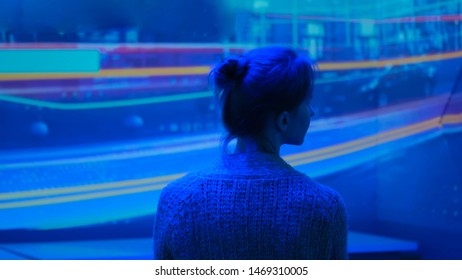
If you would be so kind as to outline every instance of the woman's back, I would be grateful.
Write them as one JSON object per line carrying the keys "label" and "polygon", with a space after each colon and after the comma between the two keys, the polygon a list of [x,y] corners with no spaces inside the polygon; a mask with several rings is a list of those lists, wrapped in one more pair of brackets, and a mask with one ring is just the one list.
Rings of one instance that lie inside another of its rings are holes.
{"label": "woman's back", "polygon": [[[215,96],[220,103],[223,123],[227,133],[223,143],[223,153],[221,159],[214,165],[200,172],[193,173],[172,183],[163,190],[158,205],[155,233],[155,257],[159,259],[346,259],[347,223],[344,204],[338,193],[313,181],[287,164],[280,156],[280,147],[285,144],[303,145],[313,114],[311,103],[314,82],[315,66],[309,59],[288,48],[280,47],[266,47],[249,51],[241,56],[225,59],[210,72]],[[237,140],[233,154],[228,154],[228,145],[233,138]]]}
{"label": "woman's back", "polygon": [[292,168],[278,156],[266,153],[257,152],[225,155],[211,167],[200,172],[192,173],[174,182],[165,188],[160,199],[156,223],[155,244],[155,257],[159,259],[343,259],[347,258],[346,247],[346,216],[343,202],[337,192],[315,182],[305,175]]}

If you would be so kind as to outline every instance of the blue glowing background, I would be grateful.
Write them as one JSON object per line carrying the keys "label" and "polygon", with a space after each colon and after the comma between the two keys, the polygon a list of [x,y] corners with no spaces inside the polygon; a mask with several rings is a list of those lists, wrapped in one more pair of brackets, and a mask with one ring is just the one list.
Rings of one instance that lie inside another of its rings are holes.
{"label": "blue glowing background", "polygon": [[[201,5],[190,6],[188,1],[176,0],[160,6],[160,1],[119,1],[109,9],[105,0],[93,5],[90,1],[41,1],[40,14],[34,1],[2,1],[0,16],[0,51],[42,51],[67,50],[96,52],[100,55],[86,58],[53,59],[53,65],[64,70],[36,72],[38,60],[27,60],[17,64],[3,59],[0,76],[0,259],[152,259],[151,236],[158,196],[166,184],[188,172],[205,166],[218,156],[223,129],[220,122],[219,111],[209,89],[207,75],[211,66],[225,56],[242,53],[254,47],[273,44],[291,46],[317,60],[319,70],[313,104],[316,114],[303,146],[284,146],[282,156],[296,168],[340,192],[346,201],[350,223],[349,250],[351,258],[381,258],[462,259],[462,72],[461,1],[374,1],[327,1],[322,5],[310,5],[311,1],[244,0],[223,2],[201,0]],[[78,23],[64,15],[75,11],[85,16]],[[100,71],[86,71],[76,66],[99,64]],[[102,11],[108,11],[103,18],[94,17]]]}

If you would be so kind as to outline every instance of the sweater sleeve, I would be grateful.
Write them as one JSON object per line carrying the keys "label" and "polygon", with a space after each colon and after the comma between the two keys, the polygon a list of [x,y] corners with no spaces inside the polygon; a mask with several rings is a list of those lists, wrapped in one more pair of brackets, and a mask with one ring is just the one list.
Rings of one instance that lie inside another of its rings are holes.
{"label": "sweater sleeve", "polygon": [[169,203],[168,194],[167,190],[163,190],[159,199],[158,205],[154,227],[154,259],[163,260],[170,259],[174,258],[171,253],[170,246],[169,242],[170,238],[169,230],[170,226],[170,217],[171,211],[169,211]]}
{"label": "sweater sleeve", "polygon": [[345,204],[340,196],[338,196],[337,205],[336,209],[334,213],[330,231],[332,240],[331,241],[331,259],[342,260],[348,259],[347,244],[348,224]]}
{"label": "sweater sleeve", "polygon": [[159,199],[154,227],[154,259],[165,260],[170,260],[176,258],[178,240],[176,240],[173,236],[174,231],[179,229],[174,225],[178,225],[178,220],[181,215],[181,209],[185,199],[189,199],[183,195],[189,192],[183,191],[193,184],[201,178],[194,176],[194,173],[190,173],[174,181],[167,185],[162,191]]}

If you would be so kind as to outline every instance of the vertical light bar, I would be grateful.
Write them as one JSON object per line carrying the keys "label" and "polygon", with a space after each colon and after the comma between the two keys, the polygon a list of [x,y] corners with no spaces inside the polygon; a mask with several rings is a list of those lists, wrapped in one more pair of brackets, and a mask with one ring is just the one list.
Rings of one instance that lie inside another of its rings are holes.
{"label": "vertical light bar", "polygon": [[299,37],[298,16],[299,13],[298,8],[298,0],[292,0],[292,42],[293,48],[297,48],[298,46]]}

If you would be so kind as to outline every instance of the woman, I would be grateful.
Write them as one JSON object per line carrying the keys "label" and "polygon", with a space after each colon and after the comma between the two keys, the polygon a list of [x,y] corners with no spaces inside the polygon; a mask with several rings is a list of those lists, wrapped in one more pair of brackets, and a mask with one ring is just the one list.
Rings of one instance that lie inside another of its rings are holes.
{"label": "woman", "polygon": [[[313,115],[310,105],[314,81],[314,66],[310,61],[290,49],[281,47],[266,47],[250,51],[242,56],[225,60],[210,72],[215,94],[221,104],[223,122],[228,134],[224,142],[224,151],[219,160],[207,169],[189,174],[169,184],[162,192],[158,206],[154,237],[154,254],[156,259],[346,259],[347,224],[345,207],[341,198],[337,192],[316,182],[293,168],[280,157],[280,148],[282,144],[302,145]],[[238,139],[234,152],[228,151],[228,144],[233,139]]]}

